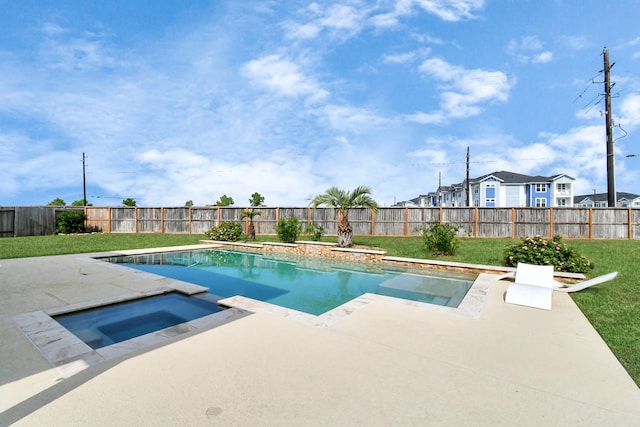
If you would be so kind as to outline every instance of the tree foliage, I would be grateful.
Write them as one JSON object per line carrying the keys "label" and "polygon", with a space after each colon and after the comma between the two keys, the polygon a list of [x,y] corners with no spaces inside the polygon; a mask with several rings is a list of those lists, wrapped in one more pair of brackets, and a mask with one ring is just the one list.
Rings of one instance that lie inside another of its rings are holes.
{"label": "tree foliage", "polygon": [[258,207],[263,206],[265,198],[264,196],[257,192],[254,192],[249,200],[250,204],[250,206],[254,207]]}
{"label": "tree foliage", "polygon": [[231,206],[235,203],[234,202],[233,198],[226,195],[224,195],[220,197],[220,199],[214,204],[217,206]]}
{"label": "tree foliage", "polygon": [[330,188],[324,193],[313,198],[310,204],[315,208],[324,205],[328,207],[337,209],[339,210],[338,231],[338,247],[347,247],[352,245],[352,238],[353,230],[348,219],[348,214],[351,208],[367,208],[377,210],[378,206],[374,199],[370,195],[372,190],[367,186],[358,186],[352,191],[341,190],[334,186]]}
{"label": "tree foliage", "polygon": [[297,240],[298,236],[302,231],[302,223],[297,218],[293,217],[287,218],[281,218],[276,224],[275,229],[280,241],[287,243],[293,243]]}
{"label": "tree foliage", "polygon": [[242,212],[240,217],[241,219],[245,218],[249,218],[249,222],[248,226],[247,235],[250,240],[255,240],[256,235],[255,230],[255,226],[253,222],[253,217],[261,215],[261,211],[254,208],[250,209],[246,209]]}
{"label": "tree foliage", "polygon": [[136,206],[136,202],[135,199],[131,198],[127,198],[122,200],[122,204],[125,206],[134,207]]}
{"label": "tree foliage", "polygon": [[56,218],[56,222],[57,232],[67,234],[74,233],[81,233],[85,231],[85,226],[86,216],[83,211],[77,210],[73,210],[71,211],[66,211],[59,214]]}
{"label": "tree foliage", "polygon": [[459,228],[451,223],[444,223],[432,222],[426,227],[421,226],[417,230],[422,233],[424,243],[429,252],[434,255],[454,255],[459,247],[461,242],[456,237]]}
{"label": "tree foliage", "polygon": [[46,205],[51,206],[66,206],[66,202],[63,199],[59,198],[55,198]]}

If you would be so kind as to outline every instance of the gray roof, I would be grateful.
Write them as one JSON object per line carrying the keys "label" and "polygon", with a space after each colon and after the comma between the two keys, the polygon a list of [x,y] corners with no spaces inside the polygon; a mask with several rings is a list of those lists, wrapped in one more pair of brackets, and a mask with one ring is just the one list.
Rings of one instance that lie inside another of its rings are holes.
{"label": "gray roof", "polygon": [[473,183],[480,182],[492,176],[504,183],[508,184],[535,183],[547,183],[556,179],[562,176],[569,176],[564,174],[558,174],[547,177],[538,175],[536,176],[532,176],[506,171],[498,171],[473,179],[469,179]]}
{"label": "gray roof", "polygon": [[[608,202],[608,193],[591,193],[589,194],[578,195],[574,196],[574,204],[577,204],[587,199],[597,202]],[[618,201],[622,199],[632,200],[640,197],[640,195],[630,193],[622,192],[616,192],[616,200]]]}

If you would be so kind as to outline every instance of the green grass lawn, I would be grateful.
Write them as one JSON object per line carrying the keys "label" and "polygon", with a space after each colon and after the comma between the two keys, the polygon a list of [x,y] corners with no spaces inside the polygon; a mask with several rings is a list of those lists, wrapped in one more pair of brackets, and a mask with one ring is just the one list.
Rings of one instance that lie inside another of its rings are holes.
{"label": "green grass lawn", "polygon": [[[595,268],[588,276],[593,277],[613,271],[619,271],[618,277],[612,282],[570,295],[638,385],[640,385],[640,276],[637,271],[640,264],[640,241],[618,240],[565,240],[566,244],[594,262]],[[5,238],[0,238],[0,259],[11,258],[96,252],[195,244],[207,236],[201,235],[140,234],[93,234],[89,235],[70,235]],[[503,265],[503,253],[507,247],[519,241],[511,239],[497,239],[463,238],[457,255],[437,258],[442,260],[493,265]],[[389,255],[416,258],[433,258],[424,250],[421,237],[368,237],[356,236],[353,240],[355,245],[365,245],[384,249]],[[278,240],[275,236],[259,236],[259,240],[266,241]],[[330,236],[322,240],[336,241],[334,237]]]}

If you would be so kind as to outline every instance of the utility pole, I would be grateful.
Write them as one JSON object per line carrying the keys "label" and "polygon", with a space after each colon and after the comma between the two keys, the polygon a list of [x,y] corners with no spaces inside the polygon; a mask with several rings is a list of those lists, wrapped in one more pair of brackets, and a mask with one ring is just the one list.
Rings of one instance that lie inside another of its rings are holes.
{"label": "utility pole", "polygon": [[609,63],[609,53],[607,48],[604,48],[603,52],[604,62],[604,74],[605,96],[605,106],[606,112],[605,116],[606,124],[607,148],[607,181],[608,207],[616,207],[615,173],[614,172],[614,151],[613,126],[611,100],[611,95],[610,70],[615,63],[610,66]]}
{"label": "utility pole", "polygon": [[83,206],[87,206],[86,186],[86,163],[85,161],[86,157],[84,152],[82,153],[83,175]]}
{"label": "utility pole", "polygon": [[442,197],[441,172],[439,172],[438,191],[438,206],[441,207],[442,205]]}
{"label": "utility pole", "polygon": [[470,148],[468,145],[466,153],[466,206],[470,208],[470,181],[469,183],[470,175]]}

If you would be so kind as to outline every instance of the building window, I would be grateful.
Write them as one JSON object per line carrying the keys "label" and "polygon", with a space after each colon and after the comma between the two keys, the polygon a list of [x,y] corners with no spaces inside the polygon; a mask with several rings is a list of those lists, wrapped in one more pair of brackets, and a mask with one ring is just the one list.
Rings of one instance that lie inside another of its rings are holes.
{"label": "building window", "polygon": [[479,201],[478,199],[474,199],[473,202],[473,206],[475,207],[479,207]]}
{"label": "building window", "polygon": [[536,207],[545,207],[547,206],[546,203],[547,200],[544,198],[537,198],[535,199],[536,203]]}
{"label": "building window", "polygon": [[536,184],[536,192],[541,193],[543,193],[547,191],[547,184]]}
{"label": "building window", "polygon": [[565,183],[557,183],[557,192],[560,193],[565,193],[568,191],[567,184]]}
{"label": "building window", "polygon": [[567,202],[567,199],[561,198],[559,199],[557,199],[557,206],[562,207],[566,207],[567,205],[566,200]]}
{"label": "building window", "polygon": [[474,192],[473,190],[474,194],[479,194],[479,185],[475,185],[473,188]]}
{"label": "building window", "polygon": [[495,183],[487,183],[486,186],[486,188],[495,188]]}

